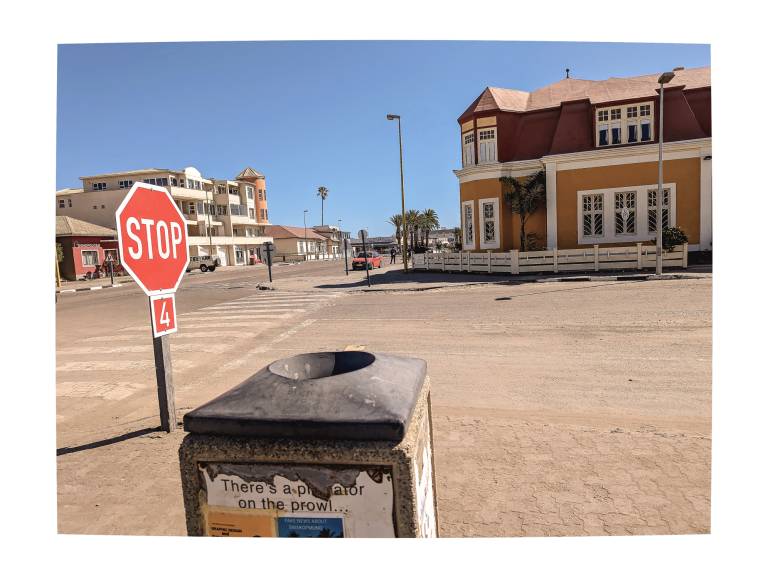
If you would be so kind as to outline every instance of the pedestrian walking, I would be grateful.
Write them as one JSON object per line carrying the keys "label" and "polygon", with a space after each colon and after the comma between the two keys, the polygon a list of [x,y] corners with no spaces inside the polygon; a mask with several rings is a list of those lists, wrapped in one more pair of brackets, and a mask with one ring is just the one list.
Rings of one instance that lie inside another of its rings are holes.
{"label": "pedestrian walking", "polygon": [[395,264],[396,262],[396,250],[393,246],[390,251],[391,261],[390,259],[390,264]]}

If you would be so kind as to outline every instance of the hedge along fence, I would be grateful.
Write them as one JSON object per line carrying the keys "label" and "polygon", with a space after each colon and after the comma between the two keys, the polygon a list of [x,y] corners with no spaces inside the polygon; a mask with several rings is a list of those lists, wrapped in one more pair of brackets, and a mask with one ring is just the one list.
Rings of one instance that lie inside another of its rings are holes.
{"label": "hedge along fence", "polygon": [[[601,247],[595,244],[590,248],[562,250],[533,251],[523,252],[516,250],[500,253],[488,252],[428,253],[413,255],[413,268],[423,270],[521,274],[540,272],[552,272],[618,270],[656,268],[656,247],[637,243],[636,246],[613,247]],[[688,244],[687,243],[662,252],[663,267],[678,267],[687,268],[688,256]]]}

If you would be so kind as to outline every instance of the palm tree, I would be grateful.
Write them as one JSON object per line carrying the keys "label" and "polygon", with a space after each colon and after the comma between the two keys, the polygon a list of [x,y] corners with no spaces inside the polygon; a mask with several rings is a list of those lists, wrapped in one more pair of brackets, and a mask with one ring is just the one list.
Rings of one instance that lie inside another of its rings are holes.
{"label": "palm tree", "polygon": [[546,173],[541,169],[535,174],[522,181],[514,177],[500,177],[504,193],[504,197],[512,213],[520,215],[520,251],[527,251],[528,241],[525,231],[525,224],[530,216],[539,209],[546,206]]}
{"label": "palm tree", "polygon": [[422,213],[422,219],[423,227],[425,238],[425,246],[428,247],[429,245],[429,233],[439,228],[439,222],[438,215],[434,209],[425,209]]}
{"label": "palm tree", "polygon": [[417,210],[408,210],[406,214],[406,221],[404,230],[410,237],[410,244],[411,250],[415,249],[419,224],[419,218],[420,212]]}
{"label": "palm tree", "polygon": [[457,251],[461,251],[462,241],[462,229],[459,227],[453,227],[454,244],[453,249]]}
{"label": "palm tree", "polygon": [[324,202],[328,195],[328,189],[323,186],[319,186],[317,194],[321,199],[321,227],[324,223],[323,221],[324,219],[323,213],[324,209]]}
{"label": "palm tree", "polygon": [[395,234],[398,246],[402,245],[401,244],[401,240],[402,234],[401,235],[402,219],[402,214],[394,214],[389,218],[388,222],[393,225],[396,229]]}

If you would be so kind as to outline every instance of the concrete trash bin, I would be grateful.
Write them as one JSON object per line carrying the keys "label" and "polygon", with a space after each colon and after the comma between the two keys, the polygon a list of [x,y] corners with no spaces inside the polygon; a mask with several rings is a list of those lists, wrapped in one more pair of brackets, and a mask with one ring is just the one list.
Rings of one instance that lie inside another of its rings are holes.
{"label": "concrete trash bin", "polygon": [[178,449],[188,535],[282,537],[437,537],[437,512],[432,449],[431,405],[426,362],[420,359],[357,351],[304,354],[275,361],[234,388],[183,416],[187,435]]}

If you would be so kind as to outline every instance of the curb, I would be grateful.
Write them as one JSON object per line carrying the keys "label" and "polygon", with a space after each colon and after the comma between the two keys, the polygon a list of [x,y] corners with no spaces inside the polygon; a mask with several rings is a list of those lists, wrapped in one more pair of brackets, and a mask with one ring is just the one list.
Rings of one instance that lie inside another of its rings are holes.
{"label": "curb", "polygon": [[94,291],[103,289],[114,288],[124,286],[134,281],[126,281],[126,282],[107,285],[88,287],[77,288],[71,289],[57,289],[56,292],[57,294],[66,293],[71,293],[87,291]]}

